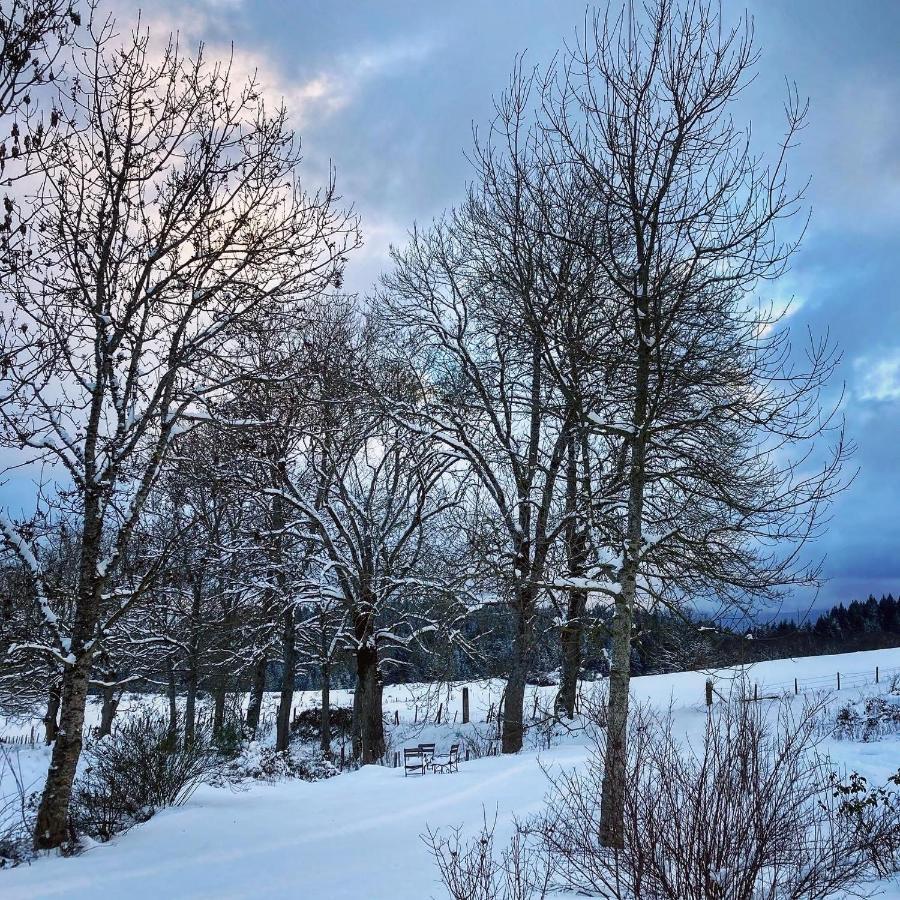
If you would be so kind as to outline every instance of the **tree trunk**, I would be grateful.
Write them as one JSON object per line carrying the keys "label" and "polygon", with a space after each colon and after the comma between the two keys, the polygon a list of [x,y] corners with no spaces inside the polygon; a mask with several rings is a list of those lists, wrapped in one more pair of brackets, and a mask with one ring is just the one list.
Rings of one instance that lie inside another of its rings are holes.
{"label": "tree trunk", "polygon": [[524,698],[526,682],[530,667],[532,644],[532,620],[534,593],[533,588],[520,588],[516,611],[516,633],[513,640],[511,668],[505,691],[502,725],[502,753],[517,753],[522,748],[524,731]]}
{"label": "tree trunk", "polygon": [[382,696],[378,673],[378,655],[374,640],[370,637],[357,651],[357,677],[355,701],[355,707],[359,720],[359,759],[363,765],[376,763],[384,756],[385,750],[384,728],[382,708]]}
{"label": "tree trunk", "polygon": [[329,759],[331,755],[331,747],[332,733],[330,717],[330,666],[327,662],[323,662],[321,668],[322,683],[321,688],[320,750]]}
{"label": "tree trunk", "polygon": [[174,740],[177,733],[178,724],[177,697],[177,693],[174,662],[169,658],[166,663],[167,675],[167,686],[169,713],[168,731],[170,736],[170,740]]}
{"label": "tree trunk", "polygon": [[224,675],[219,675],[216,679],[216,684],[214,696],[213,734],[216,735],[220,734],[224,726],[226,699],[226,679]]}
{"label": "tree trunk", "polygon": [[45,732],[45,743],[48,745],[52,744],[55,739],[58,732],[58,719],[61,697],[61,692],[62,686],[60,681],[53,681],[50,686],[48,699],[47,710],[44,720]]}
{"label": "tree trunk", "polygon": [[[584,513],[589,501],[589,477],[586,446],[583,452],[581,480],[578,471],[579,443],[575,428],[575,410],[570,410],[569,433],[567,444],[566,490],[566,511],[568,520],[565,531],[565,542],[569,576],[574,579],[584,577],[586,567],[588,538],[586,523],[579,520],[579,513]],[[587,600],[587,591],[570,589],[568,593],[566,622],[561,631],[561,670],[560,687],[555,700],[554,711],[557,716],[565,715],[569,719],[574,718],[578,683],[582,662],[582,638]],[[579,498],[579,489],[583,495]]]}
{"label": "tree trunk", "polygon": [[34,835],[34,846],[36,850],[56,848],[66,842],[69,834],[69,821],[68,810],[77,765],[82,747],[85,710],[92,664],[92,655],[85,650],[64,673],[61,698],[61,718],[59,728],[53,748],[47,779],[37,814]]}
{"label": "tree trunk", "polygon": [[556,715],[574,719],[578,683],[582,662],[582,645],[583,619],[586,603],[586,592],[571,590],[569,594],[567,616],[567,620],[561,631],[561,669],[560,686],[555,700],[554,709]]}
{"label": "tree trunk", "polygon": [[352,755],[355,760],[359,760],[361,756],[361,736],[360,725],[361,693],[359,689],[359,681],[357,677],[357,682],[354,691],[351,728],[351,747]]}
{"label": "tree trunk", "polygon": [[186,695],[184,733],[184,740],[186,744],[193,742],[195,737],[196,723],[196,703],[199,680],[199,640],[201,601],[201,586],[198,580],[193,589],[191,614],[190,619],[191,631],[189,643],[188,662],[186,685]]}
{"label": "tree trunk", "polygon": [[36,817],[33,841],[35,850],[56,848],[65,843],[69,833],[69,804],[78,762],[82,747],[86,704],[94,657],[91,649],[96,633],[103,582],[97,573],[101,544],[102,515],[97,493],[89,492],[85,499],[84,523],[74,624],[71,635],[70,658],[74,661],[63,670],[60,706],[60,723],[53,746],[47,777]]}
{"label": "tree trunk", "polygon": [[196,721],[196,705],[198,686],[198,672],[195,658],[191,658],[189,662],[186,681],[186,692],[184,734],[185,743],[192,743],[195,737]]}
{"label": "tree trunk", "polygon": [[98,736],[103,737],[110,734],[113,720],[117,711],[118,701],[115,695],[115,685],[104,686],[102,692],[102,700],[101,719],[98,731]]}
{"label": "tree trunk", "polygon": [[601,802],[599,836],[602,846],[619,849],[624,848],[624,817],[627,759],[626,741],[629,700],[632,619],[636,594],[637,576],[642,546],[643,507],[646,478],[647,425],[646,420],[649,390],[651,319],[645,278],[642,282],[641,294],[637,300],[636,335],[638,348],[630,464],[628,472],[629,492],[626,544],[620,578],[620,590],[616,598],[612,633],[606,744]]}
{"label": "tree trunk", "polygon": [[283,667],[280,698],[276,722],[276,751],[284,751],[288,749],[289,741],[290,716],[294,690],[294,680],[296,660],[296,646],[295,617],[293,605],[289,605],[284,614],[282,644],[283,642]]}
{"label": "tree trunk", "polygon": [[254,663],[252,674],[246,719],[246,724],[251,733],[255,738],[259,725],[265,688],[267,661],[265,654],[260,654]]}

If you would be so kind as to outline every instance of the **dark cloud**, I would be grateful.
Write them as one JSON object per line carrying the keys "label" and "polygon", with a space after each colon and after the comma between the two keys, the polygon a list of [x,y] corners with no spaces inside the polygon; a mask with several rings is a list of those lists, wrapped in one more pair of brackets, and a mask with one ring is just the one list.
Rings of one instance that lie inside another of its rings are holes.
{"label": "dark cloud", "polygon": [[[793,293],[798,301],[791,328],[831,332],[845,355],[839,374],[847,383],[846,413],[849,433],[859,446],[860,476],[835,507],[832,525],[820,544],[832,582],[823,597],[900,589],[900,479],[900,397],[874,389],[886,376],[876,368],[885,360],[900,359],[900,311],[896,272],[900,249],[900,5],[893,0],[855,4],[840,0],[793,0],[788,4],[757,0],[749,5],[762,55],[759,74],[735,110],[737,119],[749,122],[762,148],[771,147],[780,132],[786,77],[810,100],[810,117],[793,165],[798,181],[812,176],[808,197],[814,217],[790,276],[772,289],[779,300]],[[244,70],[259,65],[262,78],[294,108],[313,177],[334,162],[344,195],[360,210],[368,244],[347,272],[350,288],[365,292],[387,264],[387,244],[401,240],[413,220],[426,221],[461,197],[469,171],[463,155],[470,142],[472,125],[488,122],[492,96],[502,90],[516,54],[527,50],[530,62],[545,63],[585,18],[583,0],[548,2],[513,0],[460,0],[451,4],[423,3],[419,0],[284,3],[280,0],[209,0],[188,4],[167,0],[153,5],[153,27],[178,27],[189,40],[208,39],[211,52],[225,53],[234,40]],[[746,8],[745,0],[724,0],[725,17],[740,17]]]}

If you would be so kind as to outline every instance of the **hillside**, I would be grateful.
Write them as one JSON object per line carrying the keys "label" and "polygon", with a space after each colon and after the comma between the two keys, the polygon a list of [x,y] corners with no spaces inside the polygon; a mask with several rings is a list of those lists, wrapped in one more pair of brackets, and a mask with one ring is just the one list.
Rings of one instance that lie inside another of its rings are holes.
{"label": "hillside", "polygon": [[[0,874],[0,894],[8,900],[36,900],[40,898],[194,898],[317,897],[341,900],[363,896],[377,900],[417,900],[440,895],[435,869],[420,836],[428,828],[464,827],[475,832],[485,816],[498,819],[498,837],[508,835],[513,817],[521,818],[539,810],[548,784],[543,769],[582,767],[589,752],[582,733],[559,739],[550,750],[527,750],[515,756],[483,758],[462,763],[458,774],[405,779],[402,770],[372,765],[322,782],[244,783],[237,788],[202,786],[183,808],[166,810],[106,845],[96,845],[75,859],[49,858]],[[838,670],[844,673],[843,691],[832,694],[831,706],[885,689],[886,683],[861,685],[865,675],[900,670],[900,650],[885,650],[836,656],[766,662],[753,667],[748,678],[767,693],[798,680],[809,692],[831,690],[830,680]],[[637,678],[633,684],[633,698],[662,710],[671,705],[679,726],[691,738],[703,732],[705,672]],[[900,744],[896,735],[874,743],[828,740],[824,743],[837,768],[851,767],[874,782],[883,781],[900,760]],[[384,705],[391,721],[396,710],[402,722],[394,737],[404,734],[414,743],[410,720],[426,693],[423,685],[386,688]],[[23,771],[37,782],[47,758],[46,750],[26,747],[18,751]],[[496,697],[499,684],[472,686],[472,719],[480,719]],[[431,719],[426,732],[441,745],[449,744],[457,725],[437,725]],[[721,670],[715,677],[722,692],[737,672]],[[886,897],[900,897],[900,886],[885,884]],[[452,693],[447,708],[457,709],[457,693]],[[549,694],[553,688],[539,688],[539,694]]]}

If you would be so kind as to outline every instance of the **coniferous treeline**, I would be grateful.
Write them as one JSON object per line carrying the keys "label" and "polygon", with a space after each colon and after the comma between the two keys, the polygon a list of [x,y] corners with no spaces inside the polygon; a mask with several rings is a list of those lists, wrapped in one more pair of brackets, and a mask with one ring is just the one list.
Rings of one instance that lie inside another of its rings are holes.
{"label": "coniferous treeline", "polygon": [[[751,628],[725,625],[699,618],[660,612],[639,612],[636,617],[636,633],[632,655],[632,671],[639,676],[796,656],[810,656],[900,646],[900,601],[890,593],[878,599],[871,595],[864,601],[843,602],[814,618],[810,616],[803,621],[787,619]],[[502,605],[487,605],[471,616],[467,626],[469,638],[478,639],[486,651],[475,660],[456,652],[450,666],[442,659],[440,673],[451,671],[456,678],[500,677],[505,670],[511,623]],[[533,681],[544,681],[561,666],[558,626],[553,609],[538,610],[535,628],[537,646]],[[597,613],[585,630],[584,672],[588,677],[608,675],[609,615],[606,609]],[[435,656],[418,651],[400,655],[391,674],[394,681],[430,680],[435,674]]]}

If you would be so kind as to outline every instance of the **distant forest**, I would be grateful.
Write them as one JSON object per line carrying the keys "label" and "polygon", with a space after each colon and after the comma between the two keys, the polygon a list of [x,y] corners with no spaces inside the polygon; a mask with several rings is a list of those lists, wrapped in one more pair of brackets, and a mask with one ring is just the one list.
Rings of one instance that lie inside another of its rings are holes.
{"label": "distant forest", "polygon": [[[637,675],[662,673],[796,656],[811,656],[900,646],[900,602],[890,593],[883,597],[838,604],[814,619],[800,623],[788,618],[746,631],[701,620],[659,612],[637,614],[635,638],[632,649],[632,673]],[[462,679],[501,675],[508,663],[506,656],[512,624],[504,607],[488,605],[473,615],[468,625],[468,638],[476,640],[482,649],[477,659],[469,659],[454,649],[444,659],[437,647],[434,653],[415,652],[397,655],[385,673],[388,682],[414,681],[445,677]],[[530,682],[552,683],[560,666],[558,623],[551,608],[538,612],[536,660]],[[585,629],[584,673],[588,678],[608,675],[609,615],[601,612]],[[315,687],[315,679],[300,678],[303,687]],[[347,672],[347,687],[353,680]]]}

